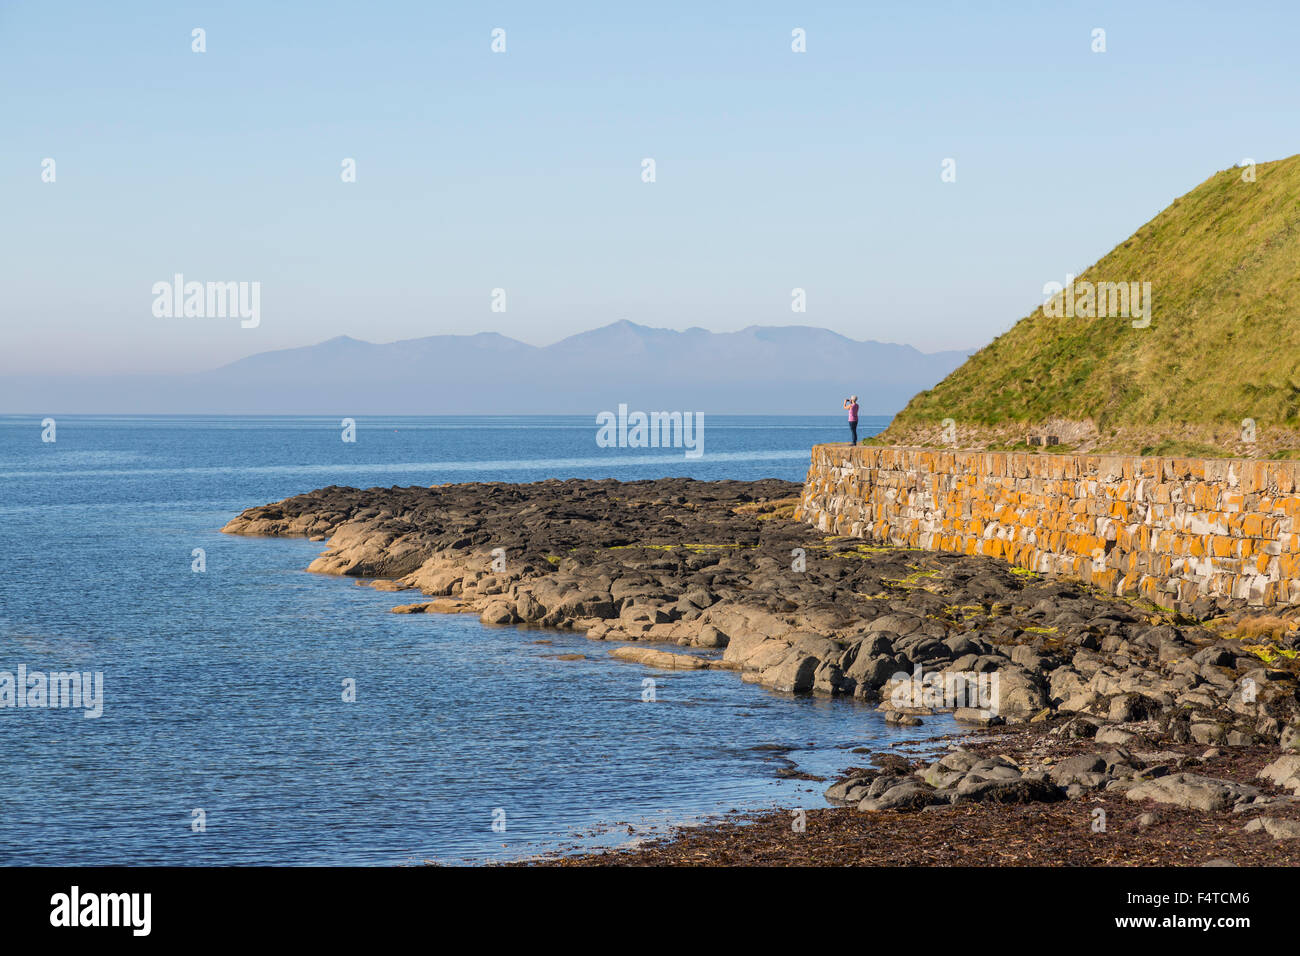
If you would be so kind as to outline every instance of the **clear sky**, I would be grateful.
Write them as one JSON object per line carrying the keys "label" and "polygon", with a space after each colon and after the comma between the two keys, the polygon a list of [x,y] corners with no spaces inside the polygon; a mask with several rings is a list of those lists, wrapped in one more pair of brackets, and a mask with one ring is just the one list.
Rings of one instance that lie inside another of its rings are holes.
{"label": "clear sky", "polygon": [[[538,345],[619,319],[672,328],[802,324],[933,350],[980,346],[1040,303],[1043,284],[1088,266],[1176,197],[1240,159],[1273,160],[1300,152],[1300,4],[1278,2],[740,2],[564,3],[74,2],[7,0],[0,4],[0,372],[202,370],[262,350],[310,344],[342,333],[373,341],[491,329]],[[246,329],[233,319],[155,319],[151,286],[180,272],[188,279],[261,282],[261,325]],[[792,288],[806,289],[807,312],[791,313]],[[491,312],[492,289],[505,288],[507,312]],[[506,30],[506,53],[491,52],[493,28]],[[356,183],[340,180],[343,159],[356,159]],[[941,182],[943,159],[956,159],[956,182]],[[791,51],[793,29],[806,30],[806,53]],[[206,53],[191,51],[193,28],[205,30]],[[1106,53],[1092,53],[1094,28],[1105,29]],[[656,182],[641,181],[645,157],[656,160]],[[43,159],[55,159],[55,182],[42,182]]]}

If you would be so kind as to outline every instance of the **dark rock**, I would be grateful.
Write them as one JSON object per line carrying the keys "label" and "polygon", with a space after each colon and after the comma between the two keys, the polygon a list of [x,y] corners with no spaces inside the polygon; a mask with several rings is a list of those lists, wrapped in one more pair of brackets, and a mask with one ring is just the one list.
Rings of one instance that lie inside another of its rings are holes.
{"label": "dark rock", "polygon": [[888,810],[906,810],[919,809],[935,802],[934,791],[919,781],[912,780],[899,783],[881,792],[879,796],[865,798],[858,804],[858,809],[865,812]]}
{"label": "dark rock", "polygon": [[1038,802],[1053,802],[1063,799],[1064,795],[1060,788],[1047,781],[1026,777],[1020,777],[1016,779],[1004,780],[988,780],[975,783],[968,786],[964,783],[958,787],[958,802],[985,802],[1003,804],[1020,804]]}
{"label": "dark rock", "polygon": [[1049,779],[1055,784],[1063,787],[1078,781],[1078,777],[1098,773],[1106,769],[1106,761],[1100,754],[1084,754],[1066,758],[1054,765],[1048,772]]}

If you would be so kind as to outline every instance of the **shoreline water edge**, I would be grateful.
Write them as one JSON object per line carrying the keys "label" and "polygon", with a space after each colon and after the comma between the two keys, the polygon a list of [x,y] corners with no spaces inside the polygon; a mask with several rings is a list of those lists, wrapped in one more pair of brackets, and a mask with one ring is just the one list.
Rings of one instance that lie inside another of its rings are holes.
{"label": "shoreline water edge", "polygon": [[1273,653],[1200,622],[1081,585],[1041,577],[992,558],[875,545],[822,533],[792,518],[803,487],[788,481],[576,480],[364,489],[333,486],[242,511],[221,530],[236,535],[304,536],[327,545],[308,570],[350,577],[384,592],[418,591],[430,600],[395,605],[394,613],[475,613],[487,625],[524,624],[581,631],[591,640],[617,641],[612,657],[658,668],[735,670],[740,678],[781,693],[847,696],[877,704],[889,723],[913,727],[944,711],[980,734],[952,740],[939,760],[880,753],[830,786],[825,797],[838,807],[810,811],[795,824],[784,810],[689,829],[637,847],[540,861],[553,864],[1078,863],[1300,862],[1300,714],[1294,653]]}

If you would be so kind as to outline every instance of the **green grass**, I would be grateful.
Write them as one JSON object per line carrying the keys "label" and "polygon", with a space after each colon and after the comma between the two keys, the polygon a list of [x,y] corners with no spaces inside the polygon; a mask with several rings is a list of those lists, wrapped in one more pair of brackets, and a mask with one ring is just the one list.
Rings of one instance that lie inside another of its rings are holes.
{"label": "green grass", "polygon": [[[909,427],[936,424],[948,417],[975,427],[1091,418],[1099,427],[1238,423],[1249,416],[1261,426],[1295,427],[1300,420],[1300,156],[1257,166],[1257,182],[1243,183],[1239,168],[1219,172],[1180,198],[1081,275],[1077,281],[1152,282],[1152,318],[1149,328],[1134,328],[1128,318],[1050,318],[1040,306],[934,387],[915,396],[877,443],[900,440]],[[1063,283],[1064,275],[1042,277]]]}
{"label": "green grass", "polygon": [[1189,457],[1210,458],[1217,457],[1221,452],[1217,447],[1201,443],[1182,441],[1170,438],[1153,445],[1143,446],[1138,453],[1144,456],[1180,457]]}

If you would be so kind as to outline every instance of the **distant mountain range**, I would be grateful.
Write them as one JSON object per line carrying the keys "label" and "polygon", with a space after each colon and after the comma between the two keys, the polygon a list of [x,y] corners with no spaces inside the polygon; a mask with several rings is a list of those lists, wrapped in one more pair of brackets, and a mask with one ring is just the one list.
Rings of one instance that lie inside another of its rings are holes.
{"label": "distant mountain range", "polygon": [[311,346],[260,353],[210,371],[185,375],[90,378],[21,376],[0,380],[0,412],[12,413],[415,414],[593,414],[626,403],[631,409],[774,414],[838,413],[844,396],[858,394],[863,414],[893,414],[915,394],[936,384],[968,358],[966,350],[925,354],[909,346],[854,340],[821,328],[752,326],[733,333],[714,333],[698,327],[676,332],[619,321],[539,348],[498,334],[438,335],[377,345],[343,335]]}

